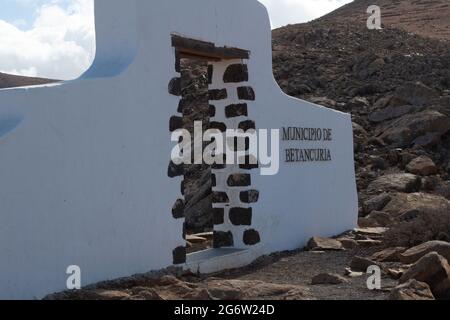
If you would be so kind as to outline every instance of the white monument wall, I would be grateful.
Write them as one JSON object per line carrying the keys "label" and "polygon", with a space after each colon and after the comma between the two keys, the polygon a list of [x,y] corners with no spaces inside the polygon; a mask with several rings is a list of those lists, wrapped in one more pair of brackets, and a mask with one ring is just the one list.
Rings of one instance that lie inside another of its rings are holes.
{"label": "white monument wall", "polygon": [[[249,118],[255,121],[257,128],[308,127],[333,129],[333,142],[328,144],[334,160],[324,163],[294,164],[282,163],[279,174],[274,176],[260,176],[258,170],[252,170],[252,187],[260,192],[258,202],[251,205],[253,209],[252,228],[260,232],[260,244],[248,247],[256,255],[296,248],[305,244],[311,235],[331,236],[355,227],[357,216],[357,201],[354,174],[351,116],[288,97],[281,92],[272,75],[270,25],[266,9],[255,0],[178,0],[148,1],[96,0],[97,55],[93,65],[80,79],[41,87],[0,90],[0,298],[41,298],[47,294],[65,289],[68,265],[81,266],[83,285],[163,268],[173,264],[173,250],[185,244],[182,235],[182,219],[175,220],[170,212],[174,203],[180,196],[181,177],[168,179],[167,168],[173,146],[170,142],[169,120],[176,112],[179,98],[168,93],[167,86],[172,78],[179,76],[174,70],[175,52],[171,45],[171,34],[212,42],[217,46],[234,47],[252,51],[248,61],[249,83],[256,93],[256,101],[249,103]],[[280,146],[296,146],[294,142],[282,142]]]}

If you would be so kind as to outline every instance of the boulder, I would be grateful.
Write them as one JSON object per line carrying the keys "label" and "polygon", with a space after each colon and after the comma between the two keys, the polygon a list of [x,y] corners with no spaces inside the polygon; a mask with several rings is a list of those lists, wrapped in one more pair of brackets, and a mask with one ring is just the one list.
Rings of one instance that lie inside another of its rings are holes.
{"label": "boulder", "polygon": [[369,121],[373,123],[380,123],[389,120],[395,119],[408,114],[416,112],[421,110],[421,108],[416,106],[407,105],[404,105],[400,106],[390,106],[386,108],[372,112],[368,117]]}
{"label": "boulder", "polygon": [[[356,278],[361,277],[365,274],[362,272],[356,272],[354,271],[350,268],[345,268],[344,274],[346,274],[344,275],[350,278]],[[365,272],[368,270],[363,271]]]}
{"label": "boulder", "polygon": [[390,214],[397,215],[405,213],[412,210],[417,210],[417,215],[424,211],[428,211],[445,210],[450,208],[450,202],[443,197],[424,193],[414,193],[408,194],[402,193],[398,193],[393,195],[392,199],[389,203],[383,210]]}
{"label": "boulder", "polygon": [[450,199],[450,181],[443,181],[439,183],[438,184],[435,189],[435,192],[439,195],[447,199]]}
{"label": "boulder", "polygon": [[313,239],[312,237],[308,243],[307,248],[307,249],[311,251],[337,251],[344,250],[344,249],[341,242],[337,240],[329,238],[317,237],[313,237]]}
{"label": "boulder", "polygon": [[359,150],[364,144],[368,137],[368,134],[366,130],[360,125],[354,122],[352,123],[353,127],[354,141],[355,146],[355,150]]}
{"label": "boulder", "polygon": [[369,185],[367,189],[369,193],[374,193],[390,191],[394,191],[405,192],[409,193],[418,191],[421,186],[421,181],[420,177],[412,174],[406,173],[400,173],[396,174],[390,174],[382,176],[374,181]]}
{"label": "boulder", "polygon": [[319,274],[314,277],[313,278],[311,284],[314,285],[336,285],[341,284],[348,283],[348,280],[340,275],[328,273],[321,273],[323,274]]}
{"label": "boulder", "polygon": [[395,280],[399,280],[402,277],[406,270],[405,270],[402,268],[385,268],[384,270],[389,277]]}
{"label": "boulder", "polygon": [[[379,227],[369,227],[365,228],[358,228],[354,229],[354,232],[358,235],[368,237],[380,237],[388,230],[387,228]],[[359,239],[362,240],[367,240],[367,238],[363,239]]]}
{"label": "boulder", "polygon": [[413,279],[418,281],[427,283],[430,287],[433,294],[436,298],[450,298],[450,267],[446,259],[435,252],[431,252],[423,257],[413,265],[411,267],[400,279],[400,283],[403,284]]}
{"label": "boulder", "polygon": [[349,250],[353,249],[358,248],[358,242],[356,240],[348,238],[341,238],[343,239],[339,239],[339,240],[344,248],[348,250]]}
{"label": "boulder", "polygon": [[402,253],[399,257],[401,262],[405,264],[411,264],[416,262],[423,257],[431,252],[435,252],[442,256],[450,262],[450,243],[442,241],[430,241],[417,246],[412,248]]}
{"label": "boulder", "polygon": [[435,300],[435,299],[428,284],[421,282],[412,279],[405,283],[398,286],[391,291],[389,298],[391,300]]}
{"label": "boulder", "polygon": [[393,247],[395,248],[390,248],[377,252],[371,256],[372,260],[380,262],[399,262],[401,254],[406,251],[406,248],[402,247]]}
{"label": "boulder", "polygon": [[433,161],[433,160],[426,156],[419,156],[421,157],[416,158],[410,162],[407,166],[407,171],[413,174],[424,176],[434,175],[438,172],[438,168]]}
{"label": "boulder", "polygon": [[372,266],[377,265],[377,263],[367,258],[359,257],[360,256],[356,256],[352,258],[350,265],[351,270],[355,271],[366,272],[369,267]]}
{"label": "boulder", "polygon": [[387,143],[394,147],[408,147],[412,145],[428,146],[439,143],[441,141],[441,137],[450,131],[450,117],[447,116],[437,111],[431,110],[427,110],[418,113],[405,115],[399,119],[394,121],[383,128],[381,130],[380,138]]}
{"label": "boulder", "polygon": [[326,97],[310,97],[308,100],[309,102],[334,109],[336,106],[336,101],[333,100]]}
{"label": "boulder", "polygon": [[363,211],[367,214],[371,213],[373,211],[381,211],[391,200],[392,199],[390,195],[386,193],[384,193],[371,198],[363,203]]}
{"label": "boulder", "polygon": [[299,300],[310,299],[308,291],[306,288],[296,285],[276,284],[253,280],[211,280],[206,283],[207,289],[211,297],[215,300],[244,300],[285,299]]}
{"label": "boulder", "polygon": [[396,101],[400,101],[402,103],[417,106],[425,106],[429,104],[437,99],[439,99],[440,95],[438,91],[423,84],[419,82],[409,82],[404,85],[396,90],[393,95]]}
{"label": "boulder", "polygon": [[381,227],[385,227],[389,226],[392,222],[390,215],[384,212],[378,211],[372,211],[366,218],[370,221],[372,221],[374,226]]}
{"label": "boulder", "polygon": [[363,240],[358,240],[357,242],[359,247],[364,248],[376,247],[382,245],[382,241],[378,240],[370,239],[367,239]]}

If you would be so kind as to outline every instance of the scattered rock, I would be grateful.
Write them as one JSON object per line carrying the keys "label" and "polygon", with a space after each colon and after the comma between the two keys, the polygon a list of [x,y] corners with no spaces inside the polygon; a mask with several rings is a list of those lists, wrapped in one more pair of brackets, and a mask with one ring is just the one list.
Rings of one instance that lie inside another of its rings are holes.
{"label": "scattered rock", "polygon": [[405,270],[401,268],[400,269],[386,268],[385,271],[388,276],[395,280],[399,280],[402,277],[406,270]]}
{"label": "scattered rock", "polygon": [[398,286],[390,292],[389,300],[435,300],[435,299],[428,284],[421,282],[412,279],[405,283]]}
{"label": "scattered rock", "polygon": [[362,272],[356,272],[354,271],[350,268],[346,268],[344,273],[345,275],[346,276],[352,278],[357,278],[362,276],[365,274]]}
{"label": "scattered rock", "polygon": [[378,240],[370,239],[366,239],[368,240],[358,240],[357,242],[359,247],[360,246],[362,248],[376,247],[382,245],[382,241]]}
{"label": "scattered rock", "polygon": [[435,252],[442,256],[450,262],[450,243],[441,241],[429,241],[418,246],[411,248],[400,255],[399,258],[401,262],[407,264],[411,264],[416,262],[423,257],[431,252]]}
{"label": "scattered rock", "polygon": [[356,240],[347,238],[342,238],[344,239],[339,239],[339,240],[344,248],[345,249],[349,250],[353,249],[358,248],[358,242]]}
{"label": "scattered rock", "polygon": [[348,283],[348,280],[341,276],[336,274],[324,273],[323,273],[313,277],[311,284],[314,285],[328,285],[326,284],[332,285],[336,285],[341,284]]}
{"label": "scattered rock", "polygon": [[351,270],[355,271],[366,272],[369,267],[375,265],[377,265],[377,263],[367,258],[359,257],[360,256],[355,256],[351,261],[350,266]]}
{"label": "scattered rock", "polygon": [[378,237],[383,235],[388,229],[383,227],[371,227],[367,228],[357,228],[354,230],[357,234],[362,235],[373,237]]}
{"label": "scattered rock", "polygon": [[431,252],[415,263],[400,279],[400,283],[403,284],[412,279],[414,279],[418,281],[427,283],[430,287],[433,294],[436,298],[450,298],[450,267],[446,259],[435,252]]}
{"label": "scattered rock", "polygon": [[307,248],[308,250],[313,251],[337,251],[344,250],[342,243],[337,240],[329,238],[317,237],[313,237],[308,243]]}
{"label": "scattered rock", "polygon": [[379,262],[400,262],[400,255],[406,251],[406,248],[402,247],[393,247],[395,248],[391,248],[385,249],[372,255],[372,259]]}
{"label": "scattered rock", "polygon": [[386,193],[385,193],[378,195],[368,200],[363,203],[363,209],[366,214],[368,214],[372,212],[373,211],[381,211],[391,200],[392,199],[390,195]]}
{"label": "scattered rock", "polygon": [[430,104],[434,100],[439,98],[440,96],[438,91],[434,89],[427,86],[420,82],[410,82],[397,89],[394,95],[397,99],[396,100],[406,104],[418,106],[422,106]]}
{"label": "scattered rock", "polygon": [[393,197],[389,203],[384,209],[384,211],[391,214],[396,215],[412,210],[418,210],[420,214],[420,212],[424,211],[445,210],[449,208],[450,204],[448,200],[443,197],[429,194],[421,193],[410,193],[412,194],[396,193]]}
{"label": "scattered rock", "polygon": [[369,185],[367,191],[370,193],[374,193],[390,191],[394,191],[411,193],[419,190],[421,186],[421,181],[420,177],[412,174],[406,173],[400,173],[398,174],[391,174],[383,176],[377,179]]}
{"label": "scattered rock", "polygon": [[437,111],[431,110],[427,110],[418,113],[405,115],[405,116],[393,122],[385,128],[380,136],[382,140],[394,147],[408,147],[412,145],[429,146],[437,144],[441,141],[441,137],[450,131],[450,118]]}
{"label": "scattered rock", "polygon": [[421,110],[421,108],[416,106],[408,105],[403,105],[401,106],[390,106],[386,108],[372,112],[368,117],[368,120],[373,123],[380,123],[389,120],[395,119],[408,114]]}
{"label": "scattered rock", "polygon": [[113,290],[101,290],[96,292],[97,296],[98,294],[98,299],[96,300],[121,300],[128,299],[131,297],[130,294],[123,291]]}
{"label": "scattered rock", "polygon": [[207,241],[207,239],[196,235],[186,235],[186,241],[190,242],[191,244],[202,243]]}
{"label": "scattered rock", "polygon": [[327,107],[331,108],[335,108],[336,106],[336,101],[333,100],[326,97],[312,97],[307,100],[310,101],[312,103]]}
{"label": "scattered rock", "polygon": [[392,219],[390,215],[388,213],[384,212],[376,211],[372,211],[366,218],[367,220],[371,222],[373,227],[387,227],[392,223]]}
{"label": "scattered rock", "polygon": [[235,300],[258,299],[274,299],[301,300],[309,298],[308,290],[303,287],[294,285],[274,284],[261,281],[229,280],[212,280],[207,282],[207,289],[213,299],[218,300]]}
{"label": "scattered rock", "polygon": [[433,160],[426,156],[421,156],[413,160],[407,165],[407,169],[410,173],[419,175],[423,176],[427,176],[436,174],[438,171],[438,169]]}

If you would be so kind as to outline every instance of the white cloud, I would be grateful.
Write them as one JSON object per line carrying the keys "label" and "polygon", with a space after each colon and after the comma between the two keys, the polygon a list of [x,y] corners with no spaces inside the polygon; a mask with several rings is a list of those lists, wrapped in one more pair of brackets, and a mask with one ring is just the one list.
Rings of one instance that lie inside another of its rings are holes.
{"label": "white cloud", "polygon": [[72,79],[80,75],[93,61],[95,36],[93,14],[93,0],[72,0],[69,6],[65,10],[56,2],[51,2],[47,5],[42,6],[38,11],[37,17],[30,30],[24,31],[6,21],[0,20],[0,71],[14,74],[62,79]]}
{"label": "white cloud", "polygon": [[[70,6],[61,6],[62,0],[47,0],[47,4],[39,7],[37,17],[30,30],[24,31],[20,29],[25,21],[19,20],[9,23],[0,19],[0,72],[31,76],[37,76],[58,79],[72,79],[77,77],[92,64],[95,48],[95,41],[93,0],[69,0]],[[291,23],[305,22],[319,17],[352,0],[258,0],[266,5],[269,11],[273,27],[277,27]],[[15,0],[28,4],[33,3],[37,6],[45,1],[36,2],[36,0]]]}
{"label": "white cloud", "polygon": [[268,8],[270,15],[273,27],[279,27],[285,25],[311,21],[312,20],[320,17],[332,11],[345,4],[354,1],[352,0],[258,0],[261,2]]}

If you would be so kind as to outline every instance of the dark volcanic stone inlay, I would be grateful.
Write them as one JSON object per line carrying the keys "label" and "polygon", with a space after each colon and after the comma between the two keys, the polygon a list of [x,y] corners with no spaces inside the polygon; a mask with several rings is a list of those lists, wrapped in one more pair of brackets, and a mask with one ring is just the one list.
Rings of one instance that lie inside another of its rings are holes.
{"label": "dark volcanic stone inlay", "polygon": [[174,116],[170,118],[169,127],[170,132],[173,132],[179,129],[182,129],[183,125],[183,118],[181,117]]}
{"label": "dark volcanic stone inlay", "polygon": [[254,245],[260,242],[261,240],[259,233],[255,230],[251,229],[252,230],[246,230],[244,233],[243,240],[244,244],[249,245]]}
{"label": "dark volcanic stone inlay", "polygon": [[229,214],[230,221],[231,221],[233,225],[238,226],[244,226],[242,225],[250,226],[252,221],[252,208],[231,208]]}
{"label": "dark volcanic stone inlay", "polygon": [[172,209],[172,214],[175,219],[179,219],[184,217],[185,204],[184,200],[180,199],[178,199],[175,203]]}
{"label": "dark volcanic stone inlay", "polygon": [[213,72],[213,65],[208,65],[207,75],[208,79],[208,84],[212,84]]}
{"label": "dark volcanic stone inlay", "polygon": [[175,265],[182,264],[186,263],[186,259],[187,255],[186,248],[181,246],[173,250],[173,264]]}
{"label": "dark volcanic stone inlay", "polygon": [[177,77],[175,78],[173,78],[169,83],[168,90],[170,94],[177,96],[181,96],[182,92],[181,78]]}
{"label": "dark volcanic stone inlay", "polygon": [[248,108],[247,104],[243,103],[244,104],[234,104],[230,105],[225,108],[225,114],[227,118],[237,117],[242,116],[248,116]]}
{"label": "dark volcanic stone inlay", "polygon": [[230,232],[214,231],[213,238],[213,242],[214,248],[231,247],[234,245],[234,242],[232,233]]}
{"label": "dark volcanic stone inlay", "polygon": [[216,116],[216,109],[214,105],[210,105],[209,108],[209,115],[211,118]]}
{"label": "dark volcanic stone inlay", "polygon": [[252,87],[239,87],[237,90],[239,99],[242,100],[254,101],[255,99],[255,93]]}
{"label": "dark volcanic stone inlay", "polygon": [[250,186],[251,184],[251,175],[249,174],[232,174],[234,175],[230,175],[227,181],[228,186],[233,187],[243,187]]}
{"label": "dark volcanic stone inlay", "polygon": [[184,174],[184,167],[181,163],[181,165],[176,165],[172,160],[169,164],[168,171],[168,175],[171,179],[172,178],[185,175]]}
{"label": "dark volcanic stone inlay", "polygon": [[208,94],[209,96],[209,100],[222,100],[227,99],[228,95],[227,94],[227,90],[225,89],[211,89],[213,90],[209,90]]}
{"label": "dark volcanic stone inlay", "polygon": [[214,225],[219,225],[224,224],[225,220],[224,221],[225,211],[223,208],[214,208],[212,214],[213,212],[213,219]]}
{"label": "dark volcanic stone inlay", "polygon": [[249,80],[248,69],[247,65],[241,64],[234,64],[229,66],[228,66],[225,72],[223,77],[224,83],[233,83],[246,82]]}
{"label": "dark volcanic stone inlay", "polygon": [[240,198],[241,202],[246,203],[256,203],[259,199],[259,191],[255,190],[251,190],[249,191],[245,191],[240,193]]}
{"label": "dark volcanic stone inlay", "polygon": [[238,127],[240,129],[244,131],[247,131],[252,129],[254,130],[256,129],[256,125],[254,121],[250,120],[246,120],[246,121],[241,122]]}
{"label": "dark volcanic stone inlay", "polygon": [[229,203],[229,199],[227,193],[223,192],[215,192],[217,191],[213,192],[213,198],[212,202],[215,203]]}
{"label": "dark volcanic stone inlay", "polygon": [[215,129],[220,131],[221,132],[226,132],[227,128],[225,124],[221,122],[211,122],[210,125],[210,129]]}

